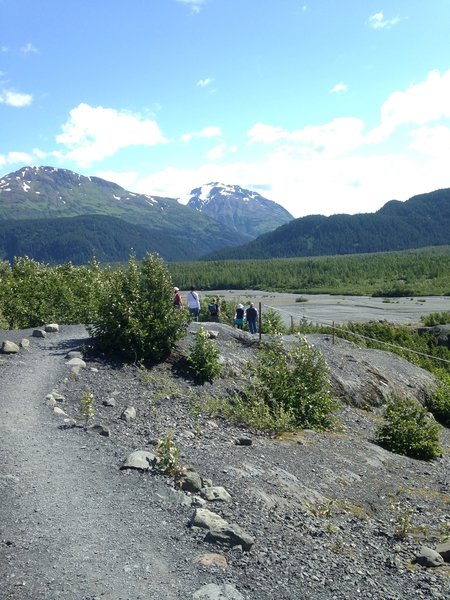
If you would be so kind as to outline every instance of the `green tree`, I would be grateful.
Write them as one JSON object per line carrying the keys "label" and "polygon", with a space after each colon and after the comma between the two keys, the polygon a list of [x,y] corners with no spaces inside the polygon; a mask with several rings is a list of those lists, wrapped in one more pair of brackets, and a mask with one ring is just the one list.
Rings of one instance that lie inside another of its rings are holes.
{"label": "green tree", "polygon": [[118,353],[129,359],[137,360],[146,359],[157,361],[167,354],[176,342],[184,335],[188,320],[187,312],[173,308],[173,289],[171,279],[163,260],[155,254],[147,254],[140,264],[134,256],[130,257],[127,267],[117,271],[104,291],[95,321],[90,328],[91,333],[96,339],[99,348]]}

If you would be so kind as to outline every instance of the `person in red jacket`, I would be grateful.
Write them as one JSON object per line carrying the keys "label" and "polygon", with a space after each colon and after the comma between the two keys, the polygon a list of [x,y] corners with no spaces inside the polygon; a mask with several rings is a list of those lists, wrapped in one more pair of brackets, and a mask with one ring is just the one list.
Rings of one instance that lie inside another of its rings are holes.
{"label": "person in red jacket", "polygon": [[183,304],[181,295],[180,291],[178,287],[174,287],[173,290],[175,295],[174,296],[174,307],[178,309],[182,309],[183,308]]}

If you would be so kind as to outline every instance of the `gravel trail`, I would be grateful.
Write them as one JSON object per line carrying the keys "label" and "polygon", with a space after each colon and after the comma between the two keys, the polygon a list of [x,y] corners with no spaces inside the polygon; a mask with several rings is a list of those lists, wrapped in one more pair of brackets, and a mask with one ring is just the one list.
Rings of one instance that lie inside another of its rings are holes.
{"label": "gravel trail", "polygon": [[[1,386],[0,399],[1,420],[0,425],[0,596],[4,599],[101,599],[182,598],[187,585],[186,580],[181,581],[182,570],[176,564],[175,540],[176,528],[167,521],[162,500],[169,494],[163,482],[153,481],[150,499],[148,485],[139,485],[139,479],[132,482],[117,469],[116,462],[104,449],[98,453],[98,437],[87,435],[82,429],[74,435],[68,435],[60,421],[46,405],[45,398],[68,369],[63,358],[70,347],[75,347],[86,334],[83,327],[64,327],[64,334],[53,334],[52,340],[33,341],[29,350],[2,360],[0,367]],[[31,332],[4,332],[6,340],[17,341]]]}

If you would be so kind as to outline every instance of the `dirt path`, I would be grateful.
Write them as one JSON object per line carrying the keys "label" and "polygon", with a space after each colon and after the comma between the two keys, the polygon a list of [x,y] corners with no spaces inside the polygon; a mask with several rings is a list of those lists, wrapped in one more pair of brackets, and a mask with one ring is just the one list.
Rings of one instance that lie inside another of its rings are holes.
{"label": "dirt path", "polygon": [[[168,523],[165,511],[168,491],[163,482],[152,481],[149,494],[149,480],[134,473],[130,475],[119,471],[110,451],[100,450],[98,436],[88,435],[81,429],[68,432],[46,404],[45,397],[68,371],[64,358],[67,349],[76,344],[76,336],[84,331],[74,326],[50,341],[33,342],[29,351],[2,359],[0,366],[1,389],[0,398],[0,595],[3,600],[77,599],[127,600],[190,597],[182,592],[190,587],[184,572],[174,561],[177,529],[181,525]],[[20,332],[14,332],[15,337],[20,339]]]}

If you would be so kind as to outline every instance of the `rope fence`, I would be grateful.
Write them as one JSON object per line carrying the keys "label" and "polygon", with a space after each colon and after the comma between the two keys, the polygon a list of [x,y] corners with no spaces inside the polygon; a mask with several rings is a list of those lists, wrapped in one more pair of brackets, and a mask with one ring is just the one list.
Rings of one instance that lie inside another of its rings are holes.
{"label": "rope fence", "polygon": [[[351,336],[369,341],[373,343],[380,344],[406,352],[412,353],[419,356],[444,363],[450,364],[450,360],[434,356],[395,344],[374,338],[338,327],[335,325],[334,321],[331,322],[315,321],[315,325],[320,325],[328,327],[332,330],[333,338],[333,344],[335,332],[341,332]],[[292,330],[295,317],[288,311],[279,307],[276,307],[260,303],[260,318],[261,320],[262,307],[287,314],[290,318],[291,322],[291,328]],[[300,324],[303,319],[308,319],[304,314],[300,319]]]}

